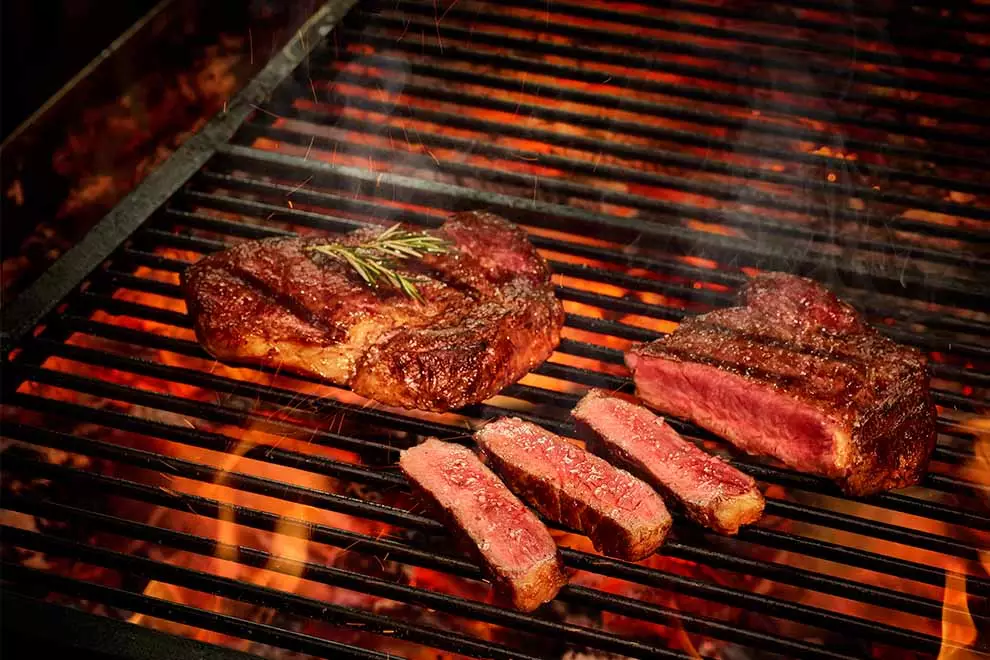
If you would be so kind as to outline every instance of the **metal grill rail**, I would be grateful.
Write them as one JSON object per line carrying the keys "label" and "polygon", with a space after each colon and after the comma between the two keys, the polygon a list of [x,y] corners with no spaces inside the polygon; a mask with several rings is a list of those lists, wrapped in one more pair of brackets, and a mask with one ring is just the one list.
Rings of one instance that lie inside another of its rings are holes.
{"label": "metal grill rail", "polygon": [[[931,471],[918,488],[853,501],[824,480],[746,457],[728,457],[768,488],[766,520],[728,540],[705,533],[680,520],[661,555],[705,569],[688,577],[665,565],[635,565],[564,547],[565,562],[578,572],[672,595],[662,602],[603,586],[568,586],[558,600],[572,609],[610,614],[724,644],[801,658],[856,658],[872,652],[939,654],[942,612],[964,613],[938,596],[950,570],[965,565],[969,608],[977,626],[990,625],[990,581],[978,567],[990,530],[985,476],[972,472],[979,440],[966,422],[988,412],[990,289],[987,281],[990,200],[986,177],[988,65],[972,35],[990,34],[990,13],[964,5],[945,15],[911,7],[933,27],[900,54],[889,43],[897,27],[877,8],[802,0],[753,16],[744,8],[680,0],[616,9],[604,3],[464,0],[441,7],[426,1],[361,4],[330,32],[350,3],[329,3],[229,108],[12,307],[5,321],[4,395],[5,481],[34,485],[4,494],[3,509],[49,522],[36,528],[3,524],[4,545],[276,610],[290,621],[320,621],[336,630],[357,626],[372,639],[392,638],[470,657],[535,658],[551,639],[556,650],[590,648],[635,657],[687,658],[658,639],[636,639],[604,624],[572,623],[548,611],[521,614],[457,595],[225,541],[82,503],[126,501],[284,536],[471,581],[482,577],[474,563],[439,549],[440,523],[392,504],[407,486],[391,465],[399,450],[428,435],[469,443],[462,423],[512,412],[566,435],[574,432],[566,414],[588,386],[627,390],[621,347],[661,336],[685,316],[728,305],[751,269],[781,269],[821,278],[858,305],[884,334],[930,353],[940,436]],[[487,207],[522,224],[553,266],[567,313],[565,337],[553,358],[494,399],[446,417],[367,407],[314,380],[260,368],[214,373],[214,362],[191,335],[176,278],[191,260],[239,241],[314,232],[340,232],[383,221],[436,227],[450,211]],[[4,586],[29,595],[44,590],[322,657],[386,658],[377,650],[20,564],[4,555]],[[281,574],[511,631],[484,638],[469,631],[333,603],[192,568],[85,540],[97,533]],[[155,484],[156,473],[392,526],[382,537]],[[712,570],[881,610],[886,620],[710,578]],[[209,451],[288,471],[278,477],[261,476],[147,448],[140,439]],[[238,428],[354,454],[336,457],[268,441],[241,452]],[[706,603],[787,623],[779,630],[739,624],[731,614],[694,611],[689,603]],[[356,494],[291,483],[294,470],[361,487]],[[89,458],[90,470],[46,459],[46,451]],[[677,429],[700,444],[716,438],[674,419]],[[848,571],[818,570],[821,561]]]}

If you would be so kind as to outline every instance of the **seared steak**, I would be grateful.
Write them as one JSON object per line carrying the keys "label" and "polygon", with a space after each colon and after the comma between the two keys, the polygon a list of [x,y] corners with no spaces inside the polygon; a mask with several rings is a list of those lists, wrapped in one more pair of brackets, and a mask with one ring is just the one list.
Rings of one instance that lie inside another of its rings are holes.
{"label": "seared steak", "polygon": [[772,456],[799,470],[832,478],[849,494],[860,495],[916,484],[923,475],[935,443],[935,409],[931,400],[925,356],[913,348],[901,346],[866,325],[854,309],[811,280],[774,272],[753,278],[743,289],[743,306],[719,310],[686,321],[672,334],[649,344],[636,346],[625,355],[641,398],[656,409],[689,420],[720,435],[747,452]]}
{"label": "seared steak", "polygon": [[423,443],[402,453],[398,463],[417,493],[446,523],[462,546],[480,561],[496,588],[498,595],[520,610],[529,611],[554,598],[566,581],[556,544],[545,526],[468,448],[430,438]]}
{"label": "seared steak", "polygon": [[668,502],[675,501],[692,520],[719,533],[736,534],[741,526],[754,522],[761,517],[765,502],[754,479],[681,437],[662,419],[644,407],[614,396],[600,390],[591,390],[578,404],[572,412],[579,433],[590,449],[646,481],[664,495]]}
{"label": "seared steak", "polygon": [[483,426],[475,436],[486,460],[514,491],[547,518],[587,534],[597,549],[605,554],[635,561],[651,555],[663,542],[671,526],[672,520],[662,500],[649,486],[633,476],[537,425],[517,418],[503,418]]}
{"label": "seared steak", "polygon": [[456,408],[488,398],[545,360],[557,345],[564,315],[560,303],[554,298],[549,269],[519,228],[488,213],[461,213],[450,219],[434,234],[452,243],[449,252],[399,262],[400,272],[413,279],[425,302],[419,302],[397,289],[385,286],[370,288],[346,262],[311,250],[317,244],[355,245],[376,236],[382,229],[360,230],[341,237],[270,239],[245,243],[207,257],[187,269],[182,283],[200,342],[218,359],[234,362],[258,363],[319,377],[386,404],[435,411]]}

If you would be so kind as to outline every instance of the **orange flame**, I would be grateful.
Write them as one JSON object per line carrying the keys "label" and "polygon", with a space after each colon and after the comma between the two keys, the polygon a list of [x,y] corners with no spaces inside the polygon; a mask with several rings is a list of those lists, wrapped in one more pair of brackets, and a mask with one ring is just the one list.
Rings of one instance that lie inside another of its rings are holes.
{"label": "orange flame", "polygon": [[942,646],[937,660],[968,660],[979,656],[968,647],[977,640],[977,630],[969,611],[965,575],[952,571],[947,571],[942,622]]}
{"label": "orange flame", "polygon": [[[965,573],[947,569],[942,620],[942,646],[937,660],[968,660],[972,658],[980,657],[971,647],[979,639],[979,634],[969,610]],[[990,485],[990,417],[984,416],[965,421],[964,426],[969,427],[975,435],[974,456],[967,465],[967,474],[982,486]],[[990,573],[990,549],[980,553],[980,562],[985,572]]]}

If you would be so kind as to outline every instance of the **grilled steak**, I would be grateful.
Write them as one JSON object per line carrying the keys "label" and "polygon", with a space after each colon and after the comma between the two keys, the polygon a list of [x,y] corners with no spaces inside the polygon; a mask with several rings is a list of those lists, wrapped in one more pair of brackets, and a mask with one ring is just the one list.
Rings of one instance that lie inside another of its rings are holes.
{"label": "grilled steak", "polygon": [[753,278],[743,290],[743,306],[719,310],[686,321],[672,334],[649,344],[636,346],[625,355],[642,400],[666,413],[688,419],[720,435],[749,453],[773,456],[796,469],[833,478],[847,494],[860,495],[916,484],[925,472],[935,441],[935,411],[930,395],[926,360],[918,350],[896,344],[865,324],[855,310],[814,281],[775,272]]}
{"label": "grilled steak", "polygon": [[553,599],[566,580],[556,544],[544,524],[468,448],[430,438],[423,443],[402,453],[398,463],[417,493],[446,523],[462,546],[480,561],[496,588],[497,594],[519,610],[530,611]]}
{"label": "grilled steak", "polygon": [[644,407],[610,395],[600,390],[591,390],[578,404],[572,412],[579,433],[590,449],[641,478],[662,493],[668,501],[674,500],[692,520],[719,533],[736,534],[742,525],[754,522],[761,517],[764,506],[764,499],[754,479],[681,437],[662,419]]}
{"label": "grilled steak", "polygon": [[633,476],[537,425],[515,418],[503,418],[483,426],[475,436],[486,460],[514,491],[547,518],[587,534],[597,549],[605,554],[635,561],[651,555],[663,542],[673,522],[662,500],[649,486]]}
{"label": "grilled steak", "polygon": [[[414,280],[423,304],[391,286],[369,287],[348,263],[310,249],[328,238],[282,238],[248,242],[207,257],[187,269],[182,283],[199,340],[217,359],[267,365],[319,377],[386,404],[439,412],[487,399],[546,359],[557,345],[564,313],[554,296],[548,267],[518,227],[488,213],[461,213],[450,219],[435,234],[453,244],[449,252],[401,262],[399,271]],[[376,236],[381,229],[367,229],[332,239],[340,245],[355,245]]]}

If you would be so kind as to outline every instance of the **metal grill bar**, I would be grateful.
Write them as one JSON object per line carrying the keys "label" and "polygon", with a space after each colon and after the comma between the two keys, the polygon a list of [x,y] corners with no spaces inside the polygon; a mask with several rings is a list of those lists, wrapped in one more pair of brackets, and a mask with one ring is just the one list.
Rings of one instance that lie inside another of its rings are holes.
{"label": "metal grill bar", "polygon": [[[886,626],[766,597],[697,581],[658,571],[563,548],[562,553],[566,562],[573,567],[614,576],[703,597],[712,598],[742,607],[751,607],[756,604],[776,616],[798,620],[820,627],[837,630],[857,630],[861,633],[872,634],[891,643],[905,645],[922,644],[925,649],[938,651],[939,639],[907,632]],[[16,427],[9,431],[14,437],[33,438],[35,442],[51,444],[62,449],[96,456],[114,454],[115,460],[160,470],[164,468],[174,475],[199,480],[210,468],[177,459],[163,459],[157,454],[108,445],[100,442],[45,432],[41,429]],[[369,513],[365,503],[356,504],[353,512],[365,517],[442,533],[443,525],[413,514],[384,511]],[[279,485],[295,501],[309,504],[314,496],[312,489],[301,489],[284,483]],[[247,476],[227,471],[223,482],[245,488],[239,482]],[[802,650],[818,657],[832,657],[819,655],[814,645]],[[323,505],[332,510],[346,512],[347,508],[339,508]],[[793,652],[795,647],[781,650]],[[581,593],[594,591],[581,589]],[[570,587],[571,592],[580,588]],[[306,490],[309,494],[296,492]]]}
{"label": "metal grill bar", "polygon": [[[697,291],[583,266],[576,266],[550,259],[555,272],[591,281],[630,286],[636,290],[664,293],[682,293],[686,299],[699,298],[706,303],[728,306],[733,298],[713,292],[704,292],[699,296],[693,294]],[[557,295],[566,300],[574,300],[626,312],[636,311],[644,315],[680,322],[687,314],[683,309],[657,304],[640,303],[558,286]],[[153,230],[144,230],[137,237],[149,236],[160,245],[170,245],[205,253],[216,251],[229,246],[226,242],[164,233]],[[186,262],[130,249],[122,252],[127,261],[179,274],[188,266]],[[144,290],[175,298],[181,298],[178,286],[141,279],[112,269],[108,271],[117,282],[138,290]],[[989,375],[935,363],[931,368],[934,376],[958,382],[986,386],[990,381]],[[883,332],[892,338],[902,342],[936,350],[947,347],[954,352],[969,353],[968,345],[954,346],[950,343],[920,341],[918,336],[891,328],[881,328]],[[603,351],[599,348],[595,358],[616,364],[623,364],[622,352],[612,349]],[[935,391],[935,395],[955,404],[970,405],[970,401],[964,397],[953,398],[952,393]],[[608,334],[617,334],[612,327],[620,324],[612,322],[607,326]],[[293,235],[288,232],[276,231],[269,236]],[[648,339],[660,337],[664,333],[654,332]]]}
{"label": "metal grill bar", "polygon": [[[495,158],[536,157],[543,166],[557,168],[565,172],[601,178],[619,180],[703,195],[722,201],[732,201],[738,197],[737,184],[693,180],[551,155],[531,154],[521,150],[495,145],[479,145],[477,141],[418,130],[418,143],[430,147],[448,148]],[[889,254],[889,242],[850,236],[846,238],[806,226],[748,213],[717,211],[625,193],[596,193],[587,187],[569,186],[568,193],[583,192],[583,196],[679,218],[690,217],[717,222],[726,226],[794,237],[810,243],[831,244]],[[831,209],[823,203],[754,191],[746,199],[748,205],[842,220],[869,220],[869,216],[851,210]],[[242,130],[242,136],[254,138],[265,137],[284,142],[321,149],[341,147],[339,140],[312,138],[294,131],[251,123]],[[990,266],[987,261],[964,253],[944,251],[918,246],[910,246],[911,256],[919,260],[962,265],[975,269]],[[382,125],[344,118],[335,122],[335,128],[370,135],[379,135]],[[986,236],[965,228],[935,233],[951,233],[953,237],[980,243],[986,242]],[[383,157],[389,150],[347,144],[346,152]],[[432,165],[430,156],[419,156],[410,152],[401,155],[405,164]],[[313,121],[320,115],[299,111],[288,111],[286,117]],[[990,210],[971,208],[960,215],[990,219]],[[444,162],[444,171],[476,173],[478,168],[462,168]],[[894,219],[890,224],[891,229],[916,229],[921,223],[908,221],[906,227]],[[361,107],[371,106],[358,99],[353,105]],[[443,124],[438,124],[435,130],[442,130]]]}
{"label": "metal grill bar", "polygon": [[[692,34],[721,38],[734,43],[740,42],[774,46],[803,52],[826,53],[844,56],[851,55],[848,46],[827,41],[816,41],[805,39],[795,39],[764,33],[754,34],[738,29],[709,26],[681,20],[667,20],[650,13],[631,13],[620,9],[616,11],[567,2],[554,5],[553,12],[627,25],[642,25],[653,28],[681,32],[689,25]],[[954,71],[965,75],[971,73],[967,69],[947,63],[945,69],[933,67],[931,59],[894,55],[864,48],[864,53],[857,55],[858,61],[903,68],[911,67],[931,71]],[[509,0],[507,6],[534,7],[540,10],[544,9],[537,0]],[[977,46],[960,40],[953,44],[957,51],[979,53]]]}
{"label": "metal grill bar", "polygon": [[[803,192],[809,186],[807,177],[715,161],[703,157],[656,149],[648,150],[618,143],[604,143],[588,138],[484,120],[453,113],[419,108],[396,110],[394,105],[360,97],[350,97],[347,105],[387,116],[398,113],[402,116],[433,123],[439,127],[458,127],[495,135],[502,135],[574,149],[582,149],[593,155],[604,147],[605,152],[624,158],[645,160],[701,172],[722,174],[733,179],[749,179],[792,186]],[[981,219],[990,219],[990,209],[877,190],[868,186],[842,183],[846,191],[863,199],[888,203]],[[621,179],[715,196],[726,196],[729,183],[699,181],[599,163],[596,169],[591,162],[593,173],[598,176],[621,172]],[[344,117],[339,107],[314,111],[290,107],[283,110],[281,116],[319,124],[332,123],[335,128],[378,135],[382,128],[369,122]],[[755,191],[746,201],[806,213],[814,211],[841,219],[861,219],[863,214],[856,215],[842,209],[828,209],[812,201],[799,203],[790,197]],[[952,227],[895,217],[888,220],[892,228],[986,243],[986,235],[964,227]],[[505,156],[508,149],[420,131],[416,135],[420,144],[461,149],[468,153]],[[262,122],[248,124],[244,129],[249,136],[289,137],[292,142],[304,137],[287,130],[274,128]],[[581,172],[588,163],[576,159],[540,154],[540,163]],[[779,223],[770,227],[802,235],[812,231],[804,226]],[[405,93],[428,97],[438,93],[427,87],[409,85],[404,88]],[[376,80],[355,77],[348,82],[361,82],[371,86]],[[493,101],[487,100],[484,105],[494,105]],[[481,100],[482,96],[469,97]]]}
{"label": "metal grill bar", "polygon": [[[379,634],[388,634],[452,652],[512,660],[519,658],[535,660],[539,657],[496,645],[484,643],[463,635],[443,630],[410,624],[399,619],[366,613],[356,609],[336,606],[273,589],[159,562],[38,533],[28,532],[15,527],[2,526],[2,530],[9,542],[56,556],[77,557],[88,563],[120,571],[134,572],[145,577],[196,590],[280,610],[278,611],[338,625],[359,624],[366,631]],[[9,565],[4,563],[4,569],[9,571]]]}
{"label": "metal grill bar", "polygon": [[[849,62],[835,62],[825,59],[784,57],[784,52],[771,52],[766,58],[757,59],[762,53],[751,53],[745,50],[697,44],[690,40],[640,36],[632,33],[585,27],[562,21],[549,22],[520,17],[506,12],[490,11],[481,16],[473,15],[466,10],[455,7],[446,12],[449,18],[464,18],[495,25],[564,36],[582,43],[609,45],[623,49],[636,48],[648,53],[674,53],[755,65],[787,71],[812,72],[818,76],[843,79],[849,75]],[[711,26],[672,21],[643,15],[625,14],[624,24],[646,24],[652,27],[683,33],[688,28],[693,34],[787,50],[786,40],[770,35],[728,30]],[[881,72],[860,70],[855,73],[862,83],[884,87],[904,87],[913,90],[976,99],[988,98],[987,90],[966,89],[960,86],[911,78],[909,87],[902,77]],[[904,56],[895,59],[884,52],[856,52],[863,57],[861,61],[898,68],[918,67],[925,70],[966,75],[970,71],[946,62],[935,62]],[[590,18],[600,22],[622,17],[620,13],[558,1],[551,10],[555,16]],[[403,12],[434,17],[433,9],[428,4],[404,1],[398,5]],[[526,0],[513,0],[500,4],[508,6],[533,7],[542,12],[546,7]],[[803,40],[797,50],[802,54],[817,48],[829,48],[820,43]],[[851,56],[850,48],[842,48],[836,54]]]}
{"label": "metal grill bar", "polygon": [[[952,539],[858,518],[847,514],[831,514],[819,508],[770,499],[767,506],[768,513],[774,507],[780,507],[780,512],[786,516],[842,530],[975,560],[979,557],[979,547]],[[204,377],[202,373],[172,368],[172,381],[210,387],[215,390],[293,406],[295,410],[319,412],[324,409],[339,410],[344,407],[337,404],[328,405],[320,397],[295,394],[289,391],[270,387],[246,386],[242,383],[217,376]],[[126,393],[128,388],[49,370],[17,366],[17,372],[32,380],[94,393],[105,393],[112,398]],[[58,354],[96,364],[107,364],[136,373],[160,377],[160,370],[152,363],[60,344]],[[574,435],[570,425],[554,419],[542,418],[511,411],[515,415],[529,418],[565,435]],[[438,425],[433,430],[443,430],[439,437],[463,436],[462,428]],[[747,469],[764,473],[759,476],[767,480],[779,473],[775,468],[747,465]],[[165,396],[144,392],[142,396],[150,402]],[[491,416],[510,412],[491,406],[484,406],[493,412]],[[895,506],[902,504],[901,500],[884,501],[880,495],[878,501]],[[326,505],[342,504],[343,500],[331,498]],[[167,400],[156,402],[159,407],[166,407]],[[259,483],[253,483],[256,487],[275,488]],[[348,412],[356,416],[357,412],[351,407]],[[833,490],[825,486],[823,491],[829,493]],[[937,506],[930,503],[921,509]],[[821,490],[823,482],[815,480]],[[369,512],[377,510],[373,506]]]}
{"label": "metal grill bar", "polygon": [[[603,97],[576,89],[559,85],[541,84],[539,90],[542,95],[553,99],[635,113],[649,117],[654,116],[679,119],[707,126],[741,129],[770,136],[795,140],[807,140],[821,144],[832,144],[833,140],[828,135],[789,125],[738,119],[687,107],[616,96]],[[415,75],[434,78],[452,83],[469,83],[511,93],[519,92],[519,82],[515,79],[419,62],[413,64],[384,55],[376,55],[371,64],[399,66]],[[988,164],[978,156],[942,151],[937,154],[919,149],[879,143],[845,136],[842,141],[845,148],[859,152],[870,152],[912,159],[921,162],[933,161],[945,165],[953,165],[975,170],[985,170]],[[625,121],[609,118],[607,122],[610,129],[660,139],[665,133],[644,123]],[[552,111],[532,104],[522,103],[518,108],[528,116],[549,116]],[[774,157],[797,160],[802,157],[788,154],[784,144],[774,148]],[[595,121],[584,115],[578,115],[577,125],[592,126]],[[449,93],[450,100],[457,100],[458,94]],[[453,50],[449,54],[455,58],[461,51]],[[737,144],[736,149],[746,151],[746,147]],[[674,134],[681,138],[687,137],[684,132]],[[983,141],[979,138],[975,138],[977,145]]]}
{"label": "metal grill bar", "polygon": [[[879,275],[863,270],[809,258],[785,258],[779,251],[713,234],[627,218],[594,214],[577,209],[516,197],[434,182],[427,182],[404,176],[380,172],[376,173],[288,156],[280,153],[260,151],[237,145],[224,145],[218,149],[222,165],[234,169],[277,174],[308,181],[315,185],[331,185],[334,177],[345,176],[369,189],[394,187],[412,193],[429,193],[439,197],[446,196],[466,202],[503,209],[508,212],[522,212],[559,218],[559,222],[589,223],[603,229],[630,232],[635,236],[647,236],[686,253],[738,263],[744,259],[750,265],[766,268],[781,268],[811,275],[819,270],[834,273],[848,284],[863,285],[879,292],[921,298],[937,291],[939,300],[947,304],[971,305],[978,309],[990,304],[990,287],[947,280],[927,280],[908,276],[898,277]],[[505,172],[491,173],[496,180],[509,180],[531,189],[534,178]],[[557,179],[540,182],[541,188],[580,193],[582,188]],[[451,163],[451,170],[461,169]]]}
{"label": "metal grill bar", "polygon": [[356,658],[362,660],[395,660],[390,655],[336,643],[292,631],[231,616],[209,612],[193,607],[142,595],[120,589],[72,579],[37,569],[27,568],[11,562],[1,562],[6,580],[28,584],[36,588],[47,588],[62,594],[71,595],[116,607],[225,634],[245,637],[283,648],[320,657]]}
{"label": "metal grill bar", "polygon": [[[144,291],[179,299],[180,295],[175,285],[157,281],[138,278],[113,270],[106,271],[118,285],[135,290]],[[127,330],[104,327],[104,331],[110,332],[110,336],[128,336],[131,340],[138,338],[140,343],[152,342],[152,346],[194,355],[206,359],[210,358],[199,346],[177,340],[161,339],[151,336],[142,338],[142,334],[130,334]],[[600,359],[617,364],[622,364],[621,352],[578,342],[568,341],[557,350],[585,357]],[[583,384],[612,387],[627,384],[628,380],[617,380],[586,370],[571,368],[568,373],[573,376],[579,376]],[[966,409],[979,405],[979,402],[949,392],[933,389],[933,395],[938,402],[950,404]],[[559,393],[553,393],[546,396],[556,395],[561,406],[569,406],[576,402],[576,396]],[[949,377],[959,372],[935,370],[935,374],[944,377]],[[565,299],[574,297],[563,290],[558,293]],[[558,374],[568,370],[561,365],[555,365]],[[548,373],[544,370],[550,367],[540,367],[534,373]],[[974,380],[980,384],[985,380],[977,376]],[[182,327],[189,327],[189,322],[183,322]],[[100,324],[94,324],[89,327],[100,327]]]}
{"label": "metal grill bar", "polygon": [[[240,176],[235,177],[206,171],[197,177],[212,187],[283,201],[287,195],[302,203],[340,211],[351,211],[372,217],[383,212],[403,221],[427,227],[439,226],[441,218],[402,209],[383,207],[383,200],[369,201],[264,181]],[[539,248],[631,268],[640,268],[692,282],[738,287],[745,281],[745,276],[737,272],[696,267],[663,258],[568,242],[532,234],[529,239]],[[346,231],[356,227],[360,222],[343,218],[213,193],[202,193],[187,188],[174,203],[185,207],[202,206],[277,223],[283,222],[330,231]],[[961,318],[893,306],[873,296],[865,296],[854,290],[844,290],[843,295],[859,301],[868,314],[881,314],[886,317],[939,330],[990,337],[990,324],[973,319]],[[269,232],[287,231],[276,227],[259,227],[170,208],[164,211],[164,217],[172,220],[166,227],[181,226],[245,238],[260,238]],[[722,305],[732,299],[713,290],[689,288],[686,284],[679,290],[685,300],[699,299]],[[972,347],[979,354],[990,356],[990,352],[978,347]],[[167,238],[162,236],[159,241],[182,240],[183,236]]]}
{"label": "metal grill bar", "polygon": [[[455,55],[456,59],[490,65],[492,61],[481,58],[482,52],[466,50],[459,42],[502,48],[511,48],[513,52],[547,54],[572,57],[577,60],[617,64],[651,73],[661,71],[733,85],[741,83],[740,75],[678,61],[644,61],[619,53],[598,51],[593,54],[586,49],[515,38],[481,29],[468,31],[458,27],[446,25],[441,32],[446,41],[442,53],[439,46],[417,44],[417,53],[435,56]],[[499,67],[520,68],[565,79],[607,85],[617,89],[641,91],[728,105],[748,109],[751,104],[738,94],[627,76],[603,77],[601,72],[509,56],[499,58]],[[823,98],[848,105],[855,103],[894,109],[936,118],[979,125],[985,123],[985,117],[966,110],[889,98],[850,91],[844,94],[798,82],[745,78],[748,86],[817,99]],[[775,99],[764,100],[766,109],[783,115],[798,116],[894,132],[957,142],[960,137],[944,130],[934,130],[929,127],[871,118],[843,109],[828,111]],[[422,22],[396,18],[387,14],[364,14],[366,22],[360,30],[343,30],[344,34],[385,49],[409,52],[413,46],[411,42],[396,39],[396,34],[436,27]],[[370,34],[365,31],[370,26],[389,28],[392,33]]]}
{"label": "metal grill bar", "polygon": [[[778,14],[778,7],[765,14],[749,14],[734,9],[730,6],[722,6],[676,0],[663,0],[654,4],[664,8],[704,15],[731,18],[753,23],[760,23],[805,29],[818,33],[839,34],[858,38],[862,38],[862,30],[855,23],[851,25],[846,23],[847,18],[860,19],[870,16],[870,9],[846,5],[837,7],[833,5],[797,2],[788,7],[797,9],[814,8],[835,10],[840,14],[834,18],[843,22],[837,23]],[[979,22],[954,22],[939,14],[934,14],[931,19],[938,21],[940,27],[952,30],[975,32],[990,30],[990,26]],[[948,44],[941,42],[930,44],[933,49],[951,51],[957,48],[965,53],[971,51],[968,44],[955,42]],[[867,26],[867,30],[872,28],[880,30],[874,26]]]}

